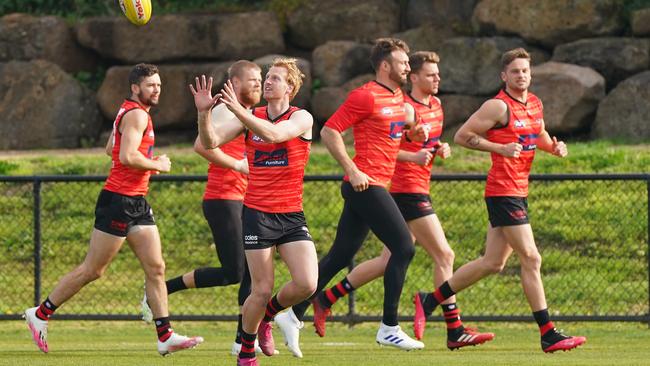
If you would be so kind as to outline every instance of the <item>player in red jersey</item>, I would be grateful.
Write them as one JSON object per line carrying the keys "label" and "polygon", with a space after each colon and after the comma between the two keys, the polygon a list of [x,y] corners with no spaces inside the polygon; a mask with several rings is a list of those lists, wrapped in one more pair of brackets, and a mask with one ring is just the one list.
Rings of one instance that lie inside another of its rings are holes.
{"label": "player in red jersey", "polygon": [[[221,268],[209,267],[199,268],[166,281],[167,295],[190,288],[203,288],[228,285],[241,283],[238,293],[238,302],[241,307],[250,292],[250,276],[247,271],[242,240],[242,231],[241,216],[244,196],[247,185],[248,164],[245,156],[244,136],[243,133],[220,148],[205,149],[197,136],[193,149],[209,162],[207,183],[202,203],[203,213],[210,227]],[[245,108],[250,109],[259,103],[261,98],[261,68],[256,64],[246,60],[241,60],[232,64],[228,70],[228,76],[239,101]],[[218,104],[212,111],[211,123],[215,124],[222,120],[235,117],[224,104]],[[238,318],[238,330],[230,352],[234,355],[238,354],[241,347],[241,313]],[[145,298],[142,303],[144,321],[151,321],[151,312]]]}
{"label": "player in red jersey", "polygon": [[[425,250],[435,263],[434,284],[438,286],[453,274],[454,253],[447,241],[439,220],[432,207],[429,192],[430,178],[433,161],[436,155],[443,159],[450,157],[451,151],[449,144],[440,141],[443,127],[443,111],[439,100],[436,96],[440,81],[440,75],[438,67],[439,57],[436,53],[420,51],[412,54],[409,58],[411,91],[403,97],[414,109],[419,124],[429,130],[429,138],[423,142],[407,141],[403,135],[394,174],[391,181],[390,192],[405,220],[413,237]],[[337,300],[350,292],[383,275],[387,263],[390,257],[390,252],[385,246],[381,255],[357,265],[344,279],[332,287],[318,294],[314,299],[314,324],[317,332],[322,338],[325,334],[325,323],[331,307]],[[448,336],[447,346],[451,349],[484,343],[494,338],[492,333],[479,333],[464,327],[460,319],[460,312],[453,297],[443,302],[444,314]],[[275,319],[281,329],[291,327],[290,312],[284,312]],[[289,345],[298,345],[298,335],[298,331],[288,329],[282,333],[290,336]],[[422,338],[424,323],[421,328],[416,328],[415,335],[418,340]]]}
{"label": "player in red jersey", "polygon": [[569,337],[557,331],[549,317],[540,271],[541,267],[541,257],[537,249],[529,222],[527,208],[528,178],[531,165],[537,148],[560,157],[567,156],[567,149],[564,143],[549,135],[544,126],[542,102],[528,90],[531,80],[529,55],[522,47],[504,53],[502,57],[502,68],[501,77],[505,85],[495,98],[484,103],[455,134],[455,142],[467,148],[491,152],[492,166],[488,174],[485,192],[489,221],[485,253],[482,257],[460,267],[449,280],[445,282],[432,293],[416,293],[416,311],[429,315],[438,304],[486,276],[502,271],[513,250],[518,255],[521,267],[521,283],[540,330],[543,352],[574,349],[586,341],[586,337]]}
{"label": "player in red jersey", "polygon": [[[371,51],[371,63],[376,72],[376,79],[352,91],[346,100],[326,123],[321,132],[322,141],[346,173],[341,189],[345,203],[338,225],[336,238],[329,252],[319,262],[318,290],[322,290],[337,273],[348,265],[363,243],[371,229],[392,253],[387,263],[384,278],[384,305],[382,322],[376,337],[377,343],[407,350],[424,348],[424,343],[412,339],[401,330],[397,322],[398,306],[407,270],[415,251],[407,225],[396,204],[386,188],[393,174],[403,132],[406,126],[411,140],[426,141],[425,130],[421,125],[415,125],[412,106],[405,104],[400,86],[405,83],[409,70],[408,46],[401,40],[390,38],[377,39]],[[296,330],[310,302],[303,302],[289,310],[294,327],[283,327],[283,333],[292,352],[296,355],[301,355],[297,343],[289,341],[298,337],[286,334],[285,329]],[[352,159],[347,154],[341,133],[349,127],[353,129],[356,156]]]}
{"label": "player in red jersey", "polygon": [[[227,83],[221,93],[213,97],[211,93],[212,79],[206,81],[205,77],[196,80],[196,88],[191,87],[199,115],[199,136],[204,147],[208,149],[220,146],[245,131],[246,151],[249,169],[249,183],[244,199],[244,206],[242,215],[244,247],[252,282],[251,294],[246,300],[243,307],[242,347],[238,357],[238,365],[259,365],[253,349],[258,333],[261,350],[267,355],[272,355],[275,349],[271,331],[271,321],[278,312],[311,296],[316,288],[318,271],[316,251],[303,214],[302,203],[304,169],[308,159],[311,141],[312,116],[306,111],[289,105],[301,86],[303,76],[297,67],[295,59],[278,58],[274,61],[268,72],[264,83],[263,96],[268,103],[267,107],[255,108],[252,114],[238,102],[231,84]],[[273,256],[275,248],[287,266],[292,278],[273,297],[274,277]],[[220,121],[214,126],[209,123],[212,106],[221,99],[236,118]]]}
{"label": "player in red jersey", "polygon": [[150,173],[170,172],[171,163],[167,155],[153,156],[154,138],[153,124],[149,112],[150,108],[157,105],[161,90],[161,83],[157,66],[139,63],[130,71],[129,78],[131,97],[123,102],[115,120],[112,135],[112,166],[104,188],[99,195],[95,211],[95,223],[86,257],[82,264],[61,278],[59,282],[41,305],[26,310],[24,315],[38,348],[48,353],[47,334],[48,320],[55,310],[81,290],[86,285],[102,275],[126,239],[129,245],[139,260],[145,273],[145,290],[151,304],[158,336],[158,352],[162,355],[193,347],[203,342],[201,337],[188,338],[173,332],[170,326],[164,277],[165,265],[162,255],[160,238],[151,208],[144,197],[148,190]]}

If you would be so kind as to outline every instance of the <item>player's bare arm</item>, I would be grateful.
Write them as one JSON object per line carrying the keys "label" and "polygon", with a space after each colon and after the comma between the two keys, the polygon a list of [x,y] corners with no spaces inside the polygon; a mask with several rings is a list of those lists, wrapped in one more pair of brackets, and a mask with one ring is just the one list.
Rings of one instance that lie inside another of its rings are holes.
{"label": "player's bare arm", "polygon": [[330,153],[343,169],[345,173],[349,178],[350,183],[355,191],[359,192],[367,189],[370,182],[374,182],[374,179],[370,177],[360,170],[348,155],[341,133],[326,126],[320,131],[321,140]]}
{"label": "player's bare arm", "polygon": [[508,111],[505,103],[496,99],[492,99],[485,102],[461,127],[455,135],[454,142],[466,148],[477,150],[497,153],[507,157],[518,157],[522,149],[522,145],[514,142],[506,144],[501,144],[490,142],[484,137],[489,129],[499,125],[505,125],[507,122],[507,115]]}
{"label": "player's bare arm", "polygon": [[114,137],[114,133],[113,130],[108,138],[105,148],[105,152],[108,156],[112,156],[113,144]]}
{"label": "player's bare arm", "polygon": [[[197,122],[200,141],[205,149],[214,149],[230,141],[243,132],[244,128],[242,124],[235,118],[225,118],[224,120],[218,112],[219,108],[216,105],[221,96],[220,94],[213,96],[211,91],[213,81],[212,77],[206,79],[205,75],[195,78],[195,86],[190,84],[190,90],[193,96],[198,116]],[[216,119],[218,123],[213,123]],[[213,116],[216,112],[217,116]]]}
{"label": "player's bare arm", "polygon": [[274,124],[262,119],[256,117],[238,101],[236,94],[229,80],[225,85],[222,91],[222,101],[228,108],[243,124],[266,142],[271,143],[278,143],[287,141],[299,136],[301,136],[306,139],[311,139],[311,130],[313,123],[313,118],[310,113],[304,110],[299,110],[292,114],[290,118],[284,121]]}
{"label": "player's bare arm", "polygon": [[566,144],[562,141],[558,141],[555,136],[551,137],[549,133],[545,130],[544,125],[544,121],[543,124],[542,131],[538,137],[537,142],[537,147],[541,150],[556,156],[560,157],[564,157],[568,155],[568,150]]}
{"label": "player's bare arm", "polygon": [[210,149],[205,149],[198,136],[197,137],[194,144],[194,151],[208,161],[216,165],[224,168],[231,169],[244,174],[249,174],[247,161],[245,158],[240,160],[234,158],[223,152],[220,148]]}
{"label": "player's bare arm", "polygon": [[148,123],[148,114],[144,111],[139,109],[135,109],[124,115],[120,124],[121,134],[121,142],[119,156],[120,162],[124,165],[132,168],[144,170],[151,170],[159,172],[169,172],[171,168],[171,162],[166,155],[157,156],[152,159],[147,158],[138,150]]}

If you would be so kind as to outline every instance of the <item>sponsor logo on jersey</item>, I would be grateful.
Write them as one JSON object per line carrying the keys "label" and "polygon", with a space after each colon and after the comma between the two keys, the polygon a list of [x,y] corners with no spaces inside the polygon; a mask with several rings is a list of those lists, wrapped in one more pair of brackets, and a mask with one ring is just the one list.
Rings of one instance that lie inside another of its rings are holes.
{"label": "sponsor logo on jersey", "polygon": [[535,150],[536,148],[536,142],[538,135],[536,134],[524,134],[518,136],[518,143],[522,145],[522,150],[526,151]]}
{"label": "sponsor logo on jersey", "polygon": [[254,156],[253,166],[262,167],[267,167],[288,166],[288,153],[286,148],[270,151],[264,151],[256,150]]}
{"label": "sponsor logo on jersey", "polygon": [[393,113],[392,108],[390,107],[385,107],[381,109],[381,114],[386,115],[392,115]]}
{"label": "sponsor logo on jersey", "polygon": [[405,123],[404,121],[399,121],[395,122],[391,122],[390,127],[390,131],[389,136],[393,139],[400,139],[402,136]]}
{"label": "sponsor logo on jersey", "polygon": [[520,120],[515,120],[515,123],[514,124],[516,128],[524,128],[525,126],[525,122]]}

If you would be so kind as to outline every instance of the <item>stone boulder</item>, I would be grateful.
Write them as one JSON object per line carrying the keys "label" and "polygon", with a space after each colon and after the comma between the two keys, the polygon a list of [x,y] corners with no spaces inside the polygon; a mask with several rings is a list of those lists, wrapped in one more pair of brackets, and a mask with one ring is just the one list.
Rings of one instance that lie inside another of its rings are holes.
{"label": "stone boulder", "polygon": [[314,76],[320,80],[323,86],[337,86],[341,85],[350,79],[361,74],[373,72],[369,59],[371,46],[351,41],[329,41],[313,50],[312,56],[314,72]]}
{"label": "stone boulder", "polygon": [[650,36],[650,8],[633,11],[631,15],[631,26],[633,35],[638,36]]}
{"label": "stone boulder", "polygon": [[[227,70],[232,62],[222,63],[188,64],[163,65],[159,66],[162,88],[159,105],[151,109],[151,113],[156,129],[196,128],[196,109],[188,85],[194,82],[194,77],[203,74],[214,77],[213,93],[217,93],[227,78]],[[133,66],[116,66],[110,68],[107,72],[104,80],[98,92],[97,99],[102,113],[106,119],[112,122],[120,105],[126,97],[130,96],[130,88],[128,82],[128,74]]]}
{"label": "stone boulder", "polygon": [[[298,67],[305,76],[301,88],[291,104],[303,108],[308,107],[311,96],[312,82],[311,64],[308,60],[301,58],[296,58]],[[269,55],[256,59],[253,61],[262,68],[262,75],[263,79],[274,59],[278,57],[290,57],[292,56],[278,55]]]}
{"label": "stone boulder", "polygon": [[375,76],[374,74],[363,74],[352,79],[338,87],[324,87],[317,90],[312,97],[310,107],[315,120],[322,125],[338,108],[345,100],[350,91],[372,80],[374,80]]}
{"label": "stone boulder", "polygon": [[623,138],[635,142],[650,142],[650,124],[647,119],[650,113],[650,71],[646,71],[631,77],[618,84],[599,104],[595,121],[592,129],[594,137],[601,138]]}
{"label": "stone boulder", "polygon": [[584,39],[558,46],[554,50],[552,61],[570,63],[593,68],[605,77],[607,89],[611,89],[621,81],[635,74],[648,69],[650,65],[650,40],[634,38],[619,38],[610,37],[602,38]]}
{"label": "stone boulder", "polygon": [[438,27],[451,30],[459,35],[470,35],[473,33],[471,23],[474,8],[479,0],[409,0],[406,9],[406,23],[408,28],[415,28],[427,24],[432,24]]}
{"label": "stone boulder", "polygon": [[444,116],[444,129],[455,127],[467,121],[467,119],[490,97],[480,97],[468,95],[452,94],[439,95],[442,105]]}
{"label": "stone boulder", "polygon": [[345,0],[306,0],[289,15],[287,21],[289,39],[292,44],[305,49],[312,49],[319,45],[331,40],[350,40],[366,42],[395,33],[399,30],[400,14],[399,5],[393,0],[361,0],[352,2]]}
{"label": "stone boulder", "polygon": [[11,61],[7,63],[0,63],[0,122],[0,149],[67,148],[75,148],[97,139],[101,126],[101,119],[93,93],[54,63],[43,60]]}
{"label": "stone boulder", "polygon": [[127,63],[173,61],[178,60],[219,60],[250,59],[272,53],[281,53],[285,47],[279,23],[276,16],[269,12],[252,12],[246,13],[211,15],[168,15],[156,16],[144,27],[138,27],[131,24],[123,17],[99,17],[86,19],[77,25],[77,36],[81,44],[94,50],[105,57]]}
{"label": "stone boulder", "polygon": [[554,62],[548,62],[532,68],[532,81],[530,90],[542,100],[544,107],[544,118],[546,130],[551,134],[566,134],[582,130],[592,122],[600,101],[605,97],[605,80],[600,74],[590,68],[570,64]]}
{"label": "stone boulder", "polygon": [[437,51],[445,40],[463,35],[452,30],[452,28],[438,25],[426,24],[421,26],[391,35],[394,37],[405,41],[409,46],[411,52],[420,51]]}
{"label": "stone boulder", "polygon": [[441,74],[441,93],[480,95],[488,95],[495,94],[501,86],[500,74],[501,70],[500,60],[503,53],[508,50],[519,47],[525,47],[531,54],[533,64],[543,62],[549,58],[543,51],[527,46],[520,38],[492,37],[488,38],[456,37],[443,42],[438,51],[441,60],[439,66]]}
{"label": "stone boulder", "polygon": [[67,72],[74,73],[80,71],[94,71],[97,66],[98,58],[94,53],[81,47],[77,42],[71,27],[67,25],[63,18],[52,16],[37,17],[27,14],[15,13],[0,17],[0,62],[15,60],[21,60],[26,61],[36,59],[45,59],[58,65]]}
{"label": "stone boulder", "polygon": [[617,0],[483,0],[474,8],[473,22],[480,30],[482,34],[513,34],[518,35],[528,42],[541,44],[549,47],[583,38],[611,35],[619,33],[624,27],[622,16],[623,12],[623,3]]}

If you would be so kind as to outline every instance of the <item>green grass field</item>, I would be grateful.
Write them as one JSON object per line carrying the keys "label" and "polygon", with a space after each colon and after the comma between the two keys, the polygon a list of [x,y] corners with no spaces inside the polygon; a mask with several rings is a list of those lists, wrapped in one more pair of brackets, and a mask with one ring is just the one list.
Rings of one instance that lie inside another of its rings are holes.
{"label": "green grass field", "polygon": [[[305,357],[301,359],[293,358],[283,344],[279,329],[274,332],[280,355],[260,358],[263,365],[324,365],[328,366],[395,365],[421,366],[441,365],[647,365],[650,359],[650,332],[648,325],[635,323],[569,323],[559,324],[572,333],[586,336],[589,340],[583,347],[566,353],[545,354],[540,350],[538,333],[535,325],[530,323],[479,323],[481,329],[495,332],[495,341],[476,347],[470,347],[452,352],[446,349],[443,327],[440,323],[429,325],[425,337],[426,348],[421,351],[406,352],[376,345],[374,340],[376,324],[363,324],[352,328],[339,324],[330,324],[326,338],[320,338],[312,332],[312,324],[307,324],[301,334],[301,347]],[[194,350],[178,353],[166,358],[159,357],[155,349],[155,336],[152,328],[140,322],[92,322],[52,321],[49,331],[50,353],[46,355],[37,350],[24,323],[17,321],[7,321],[0,328],[0,365],[14,366],[25,365],[110,365],[235,365],[235,358],[229,355],[235,323],[174,322],[174,327],[178,332],[203,336],[206,342]],[[411,323],[403,323],[403,327],[410,327]]]}

